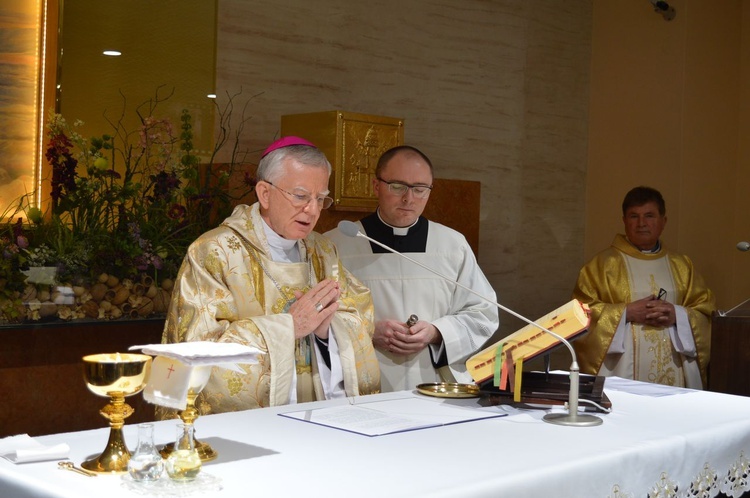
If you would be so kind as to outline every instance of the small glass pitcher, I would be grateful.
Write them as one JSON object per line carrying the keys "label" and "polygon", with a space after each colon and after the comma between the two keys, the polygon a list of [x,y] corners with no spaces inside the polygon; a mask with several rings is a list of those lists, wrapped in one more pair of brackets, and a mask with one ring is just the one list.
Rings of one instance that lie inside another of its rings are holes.
{"label": "small glass pitcher", "polygon": [[163,473],[164,467],[163,459],[154,446],[153,435],[154,425],[150,423],[138,424],[138,443],[136,451],[132,454],[128,462],[127,469],[129,474],[134,481],[157,481]]}
{"label": "small glass pitcher", "polygon": [[189,481],[195,479],[201,470],[201,460],[199,455],[195,448],[194,439],[194,426],[191,424],[177,424],[177,434],[174,448],[166,460],[166,469],[170,478],[177,481]]}

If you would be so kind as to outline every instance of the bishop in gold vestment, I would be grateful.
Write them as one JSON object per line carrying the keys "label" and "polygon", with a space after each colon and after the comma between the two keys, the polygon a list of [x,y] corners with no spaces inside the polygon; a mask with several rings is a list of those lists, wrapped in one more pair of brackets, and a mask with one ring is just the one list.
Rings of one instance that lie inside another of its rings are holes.
{"label": "bishop in gold vestment", "polygon": [[[200,236],[190,247],[177,277],[162,342],[206,341],[235,342],[255,347],[264,352],[256,365],[242,365],[246,375],[216,367],[196,404],[202,413],[233,411],[342,396],[354,396],[379,392],[379,369],[371,339],[373,331],[373,305],[369,291],[341,265],[335,246],[326,238],[312,231],[320,210],[331,204],[327,196],[327,176],[288,157],[289,151],[275,152],[287,158],[279,167],[282,174],[262,176],[259,165],[258,202],[251,206],[241,205],[218,227]],[[318,315],[328,317],[299,332]],[[321,190],[310,189],[310,178],[315,178]],[[320,195],[311,197],[308,190]],[[317,293],[311,302],[309,296]]]}

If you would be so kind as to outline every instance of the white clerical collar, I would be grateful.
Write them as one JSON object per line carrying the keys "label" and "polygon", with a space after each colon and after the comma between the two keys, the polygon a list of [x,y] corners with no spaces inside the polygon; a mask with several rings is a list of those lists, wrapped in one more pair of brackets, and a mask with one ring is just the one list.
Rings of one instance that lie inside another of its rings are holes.
{"label": "white clerical collar", "polygon": [[[661,249],[661,245],[660,240],[657,240],[657,241],[656,245],[652,248],[651,249],[643,250],[639,249],[639,251],[643,254],[653,254],[658,253]],[[631,245],[635,246],[627,237],[626,238]]]}
{"label": "white clerical collar", "polygon": [[298,240],[292,239],[285,239],[275,232],[266,222],[262,217],[264,231],[271,251],[272,260],[279,262],[301,262]]}
{"label": "white clerical collar", "polygon": [[419,218],[416,219],[414,223],[406,227],[396,227],[391,225],[384,221],[379,212],[379,207],[376,212],[380,221],[385,225],[389,227],[393,230],[393,234],[399,236],[404,236],[408,234],[409,229],[415,225],[419,220]]}
{"label": "white clerical collar", "polygon": [[661,250],[661,246],[660,241],[657,241],[657,243],[654,248],[653,248],[649,250],[641,250],[642,253],[647,254],[652,254],[657,253]]}

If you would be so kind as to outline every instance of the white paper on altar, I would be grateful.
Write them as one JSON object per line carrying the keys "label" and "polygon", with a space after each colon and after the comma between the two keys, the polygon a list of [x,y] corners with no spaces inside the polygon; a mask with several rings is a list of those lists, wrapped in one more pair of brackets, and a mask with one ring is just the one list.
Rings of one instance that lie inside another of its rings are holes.
{"label": "white paper on altar", "polygon": [[418,398],[406,398],[375,402],[343,405],[333,407],[282,413],[278,415],[290,418],[372,437],[403,432],[507,416],[507,413],[500,413],[493,410],[465,408]]}
{"label": "white paper on altar", "polygon": [[14,463],[24,463],[63,459],[67,459],[71,448],[65,443],[58,444],[53,446],[45,446],[40,443],[26,434],[11,436],[0,439],[0,456]]}

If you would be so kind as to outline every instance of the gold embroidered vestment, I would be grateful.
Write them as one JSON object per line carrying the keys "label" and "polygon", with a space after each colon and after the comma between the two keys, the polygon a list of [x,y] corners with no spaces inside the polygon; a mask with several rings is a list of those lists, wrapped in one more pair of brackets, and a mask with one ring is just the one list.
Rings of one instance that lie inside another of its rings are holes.
{"label": "gold embroidered vestment", "polygon": [[643,253],[636,248],[622,235],[617,235],[609,248],[599,253],[581,269],[573,296],[591,308],[591,322],[588,334],[573,342],[582,373],[597,374],[602,366],[627,303],[632,302],[630,275],[626,263],[626,257],[655,262],[667,258],[676,293],[668,301],[685,308],[695,343],[697,361],[703,386],[707,385],[707,368],[710,352],[710,316],[715,308],[713,295],[706,286],[702,277],[695,271],[692,261],[686,256],[671,252],[663,248],[657,253]]}
{"label": "gold embroidered vestment", "polygon": [[241,365],[247,374],[214,367],[210,380],[196,404],[202,413],[234,411],[289,403],[291,389],[296,377],[298,402],[325,398],[313,347],[301,352],[295,336],[292,316],[285,311],[294,299],[294,291],[306,291],[325,278],[337,279],[341,290],[338,309],[330,325],[339,348],[346,396],[354,396],[379,392],[379,369],[371,340],[374,328],[372,299],[369,291],[341,265],[335,246],[326,238],[314,232],[300,242],[301,263],[274,262],[265,235],[257,203],[252,206],[241,205],[218,227],[200,236],[190,247],[177,277],[162,342],[208,341],[235,342],[255,347],[264,352],[256,365]]}

